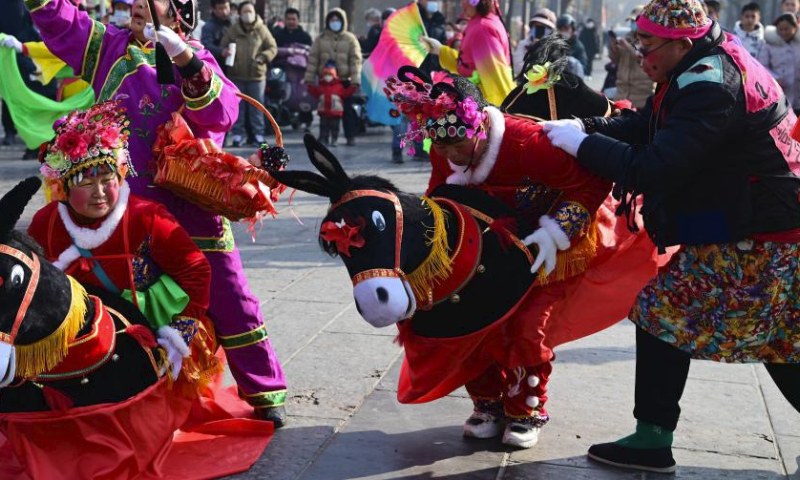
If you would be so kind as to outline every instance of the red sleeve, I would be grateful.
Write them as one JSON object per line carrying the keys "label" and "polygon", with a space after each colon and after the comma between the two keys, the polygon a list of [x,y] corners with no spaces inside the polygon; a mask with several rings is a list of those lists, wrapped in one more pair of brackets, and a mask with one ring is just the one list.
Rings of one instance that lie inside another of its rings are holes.
{"label": "red sleeve", "polygon": [[151,256],[164,273],[170,276],[190,297],[190,301],[182,315],[197,319],[204,315],[209,307],[211,270],[210,265],[205,256],[199,249],[187,233],[164,207],[159,205],[154,213],[152,228],[152,245]]}
{"label": "red sleeve", "polygon": [[321,93],[320,89],[318,85],[311,84],[307,84],[307,88],[309,93],[316,98],[320,97]]}
{"label": "red sleeve", "polygon": [[[520,149],[517,153],[521,173],[563,193],[551,214],[569,238],[573,239],[586,233],[593,218],[610,191],[611,183],[591,173],[579,164],[575,158],[553,146],[540,126],[522,119],[511,119],[506,117],[508,125],[514,122],[522,123],[520,133],[525,140],[518,143]],[[536,152],[533,158],[531,152]]]}
{"label": "red sleeve", "polygon": [[435,189],[441,185],[446,183],[447,178],[452,172],[450,171],[447,159],[439,155],[431,148],[430,154],[432,169],[428,187],[425,195],[430,195]]}
{"label": "red sleeve", "polygon": [[351,86],[344,89],[343,93],[342,98],[348,98],[355,94],[358,88],[356,85],[351,85]]}
{"label": "red sleeve", "polygon": [[52,217],[57,211],[57,202],[52,202],[36,212],[30,225],[27,231],[28,235],[32,237],[42,248],[44,252],[44,256],[51,262],[56,259],[57,254],[49,250],[52,250],[49,239],[49,233]]}

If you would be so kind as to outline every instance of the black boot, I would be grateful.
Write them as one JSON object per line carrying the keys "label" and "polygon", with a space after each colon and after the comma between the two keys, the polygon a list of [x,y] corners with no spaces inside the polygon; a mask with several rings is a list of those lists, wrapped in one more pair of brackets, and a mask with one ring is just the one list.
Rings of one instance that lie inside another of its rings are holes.
{"label": "black boot", "polygon": [[589,448],[588,457],[593,460],[616,467],[662,473],[673,473],[676,469],[676,463],[673,457],[671,447],[647,448],[633,448],[620,445],[612,442],[594,445]]}
{"label": "black boot", "polygon": [[256,415],[259,419],[267,421],[272,421],[275,429],[279,429],[288,423],[288,418],[285,407],[286,406],[281,406],[261,408],[255,410]]}

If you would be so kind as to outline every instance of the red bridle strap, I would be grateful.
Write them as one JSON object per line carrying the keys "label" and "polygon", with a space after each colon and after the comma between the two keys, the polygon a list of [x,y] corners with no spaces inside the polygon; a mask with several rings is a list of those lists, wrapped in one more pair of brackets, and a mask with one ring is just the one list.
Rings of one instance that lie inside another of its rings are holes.
{"label": "red bridle strap", "polygon": [[401,252],[403,232],[403,211],[398,197],[394,193],[375,190],[353,190],[345,194],[336,202],[331,205],[329,212],[346,203],[359,198],[370,197],[375,197],[384,199],[392,202],[395,208],[396,222],[395,253],[395,262],[393,270],[385,269],[376,269],[360,272],[354,276],[352,280],[354,286],[363,281],[373,278],[404,278],[405,274],[400,267],[401,259]]}
{"label": "red bridle strap", "polygon": [[0,244],[0,254],[9,255],[25,265],[31,270],[31,277],[20,305],[10,333],[6,333],[0,332],[0,342],[9,344],[13,344],[21,324],[31,303],[39,281],[40,275],[40,265],[37,254],[31,260],[24,252],[4,244]]}

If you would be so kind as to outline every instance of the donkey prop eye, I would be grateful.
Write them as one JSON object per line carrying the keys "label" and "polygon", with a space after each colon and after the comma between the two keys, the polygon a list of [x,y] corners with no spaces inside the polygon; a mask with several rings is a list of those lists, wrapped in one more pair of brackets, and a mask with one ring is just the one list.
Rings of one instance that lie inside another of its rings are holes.
{"label": "donkey prop eye", "polygon": [[373,211],[372,216],[373,225],[374,224],[378,231],[384,231],[386,227],[386,223],[384,218],[381,212],[377,211]]}
{"label": "donkey prop eye", "polygon": [[24,281],[25,277],[25,273],[23,267],[19,265],[15,265],[12,269],[9,279],[10,279],[10,283],[12,287],[21,287]]}

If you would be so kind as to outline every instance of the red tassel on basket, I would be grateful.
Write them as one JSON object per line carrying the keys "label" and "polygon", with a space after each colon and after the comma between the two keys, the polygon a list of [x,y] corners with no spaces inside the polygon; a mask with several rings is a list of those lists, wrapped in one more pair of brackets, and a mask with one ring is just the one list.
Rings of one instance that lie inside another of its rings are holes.
{"label": "red tassel on basket", "polygon": [[131,337],[144,347],[149,348],[154,348],[158,345],[155,337],[152,331],[147,327],[143,325],[131,325],[124,330],[124,333]]}
{"label": "red tassel on basket", "polygon": [[50,408],[52,410],[58,412],[63,412],[71,408],[74,404],[74,402],[71,398],[61,391],[52,387],[45,385],[42,389],[43,396],[46,403]]}

